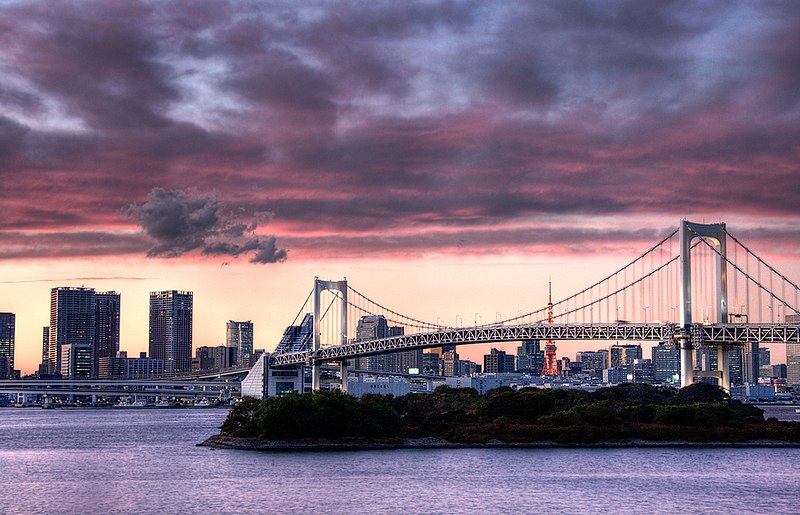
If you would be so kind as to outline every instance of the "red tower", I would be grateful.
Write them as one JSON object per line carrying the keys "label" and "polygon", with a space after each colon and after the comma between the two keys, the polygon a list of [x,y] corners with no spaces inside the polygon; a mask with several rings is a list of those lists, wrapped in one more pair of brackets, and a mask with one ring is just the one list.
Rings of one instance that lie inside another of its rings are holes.
{"label": "red tower", "polygon": [[[545,351],[544,364],[541,372],[541,376],[555,375],[559,375],[559,368],[556,354],[557,348],[553,340],[547,340],[545,347]],[[553,324],[552,284],[549,280],[548,320],[548,324]]]}

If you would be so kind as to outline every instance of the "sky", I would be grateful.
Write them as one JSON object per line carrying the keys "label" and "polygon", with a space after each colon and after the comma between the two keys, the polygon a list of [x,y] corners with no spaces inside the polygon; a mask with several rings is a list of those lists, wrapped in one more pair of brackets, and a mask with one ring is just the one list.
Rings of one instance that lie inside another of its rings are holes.
{"label": "sky", "polygon": [[33,372],[41,358],[41,328],[48,323],[50,288],[81,285],[122,293],[122,350],[146,352],[148,291],[178,289],[195,291],[194,345],[220,345],[228,319],[254,321],[256,346],[271,350],[311,289],[314,277],[348,280],[358,290],[396,310],[428,320],[488,319],[544,306],[548,277],[558,299],[618,268],[669,233],[681,219],[727,223],[730,231],[795,281],[800,280],[800,201],[800,2],[480,1],[269,2],[0,1],[0,310],[17,314],[17,369]]}

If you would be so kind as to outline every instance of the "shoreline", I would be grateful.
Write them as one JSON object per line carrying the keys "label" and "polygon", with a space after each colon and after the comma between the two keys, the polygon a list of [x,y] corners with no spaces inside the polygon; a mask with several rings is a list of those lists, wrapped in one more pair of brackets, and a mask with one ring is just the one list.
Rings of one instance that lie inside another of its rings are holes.
{"label": "shoreline", "polygon": [[680,441],[655,441],[635,439],[587,443],[563,443],[550,441],[528,442],[503,442],[499,440],[492,440],[482,443],[455,443],[437,438],[400,439],[396,441],[375,441],[360,439],[322,440],[262,440],[255,438],[238,438],[218,434],[210,437],[195,446],[216,449],[229,449],[274,452],[378,450],[421,449],[536,449],[559,448],[596,448],[600,449],[645,448],[800,448],[800,442],[790,442],[775,440],[758,440],[742,442],[726,442],[720,441],[702,442]]}

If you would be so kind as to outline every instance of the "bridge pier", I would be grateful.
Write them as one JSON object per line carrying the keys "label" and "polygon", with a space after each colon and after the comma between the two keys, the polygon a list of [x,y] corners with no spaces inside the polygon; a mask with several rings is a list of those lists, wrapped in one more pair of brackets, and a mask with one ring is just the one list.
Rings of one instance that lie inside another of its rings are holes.
{"label": "bridge pier", "polygon": [[677,337],[677,341],[680,349],[681,365],[681,387],[685,387],[691,385],[694,380],[694,362],[693,347],[689,335],[684,331],[681,332]]}
{"label": "bridge pier", "polygon": [[319,391],[321,384],[321,366],[318,362],[311,365],[312,375],[311,373],[312,385],[312,391]]}
{"label": "bridge pier", "polygon": [[347,393],[347,376],[348,378],[347,369],[347,361],[343,359],[340,363],[341,392]]}
{"label": "bridge pier", "polygon": [[730,392],[731,381],[730,378],[729,355],[729,350],[721,346],[717,348],[717,367],[720,372],[720,385],[726,392]]}

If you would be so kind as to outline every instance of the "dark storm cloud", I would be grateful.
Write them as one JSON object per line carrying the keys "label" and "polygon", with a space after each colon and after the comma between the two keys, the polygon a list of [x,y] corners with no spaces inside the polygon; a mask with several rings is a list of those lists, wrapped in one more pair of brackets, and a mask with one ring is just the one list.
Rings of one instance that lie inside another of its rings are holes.
{"label": "dark storm cloud", "polygon": [[180,191],[170,191],[154,187],[145,203],[132,205],[127,212],[156,244],[147,251],[149,257],[177,257],[198,249],[208,255],[226,255],[236,257],[247,252],[254,252],[253,263],[273,263],[285,260],[287,255],[285,250],[276,248],[275,237],[263,237],[253,234],[264,215],[258,214],[247,224],[241,223],[236,215],[225,210],[225,206],[212,195],[193,195]]}
{"label": "dark storm cloud", "polygon": [[[163,194],[186,190],[219,191],[228,208],[206,195],[171,199],[179,218],[166,218],[167,199],[136,215],[154,240],[153,255],[252,255],[257,262],[279,261],[287,257],[271,236],[257,236],[240,214],[273,207],[275,233],[283,242],[330,230],[365,252],[389,252],[391,245],[442,247],[434,237],[369,246],[367,235],[397,231],[463,232],[462,236],[442,239],[451,243],[479,234],[506,249],[524,244],[517,234],[493,241],[489,233],[505,223],[540,229],[542,223],[560,217],[661,217],[671,224],[685,213],[797,219],[800,210],[792,192],[800,190],[800,2],[593,2],[572,0],[532,2],[338,2],[314,4],[197,1],[191,4],[136,2],[24,2],[3,4],[0,25],[0,206],[4,231],[94,231],[130,223],[121,207],[161,186]],[[608,230],[607,241],[625,245],[625,237]]]}

